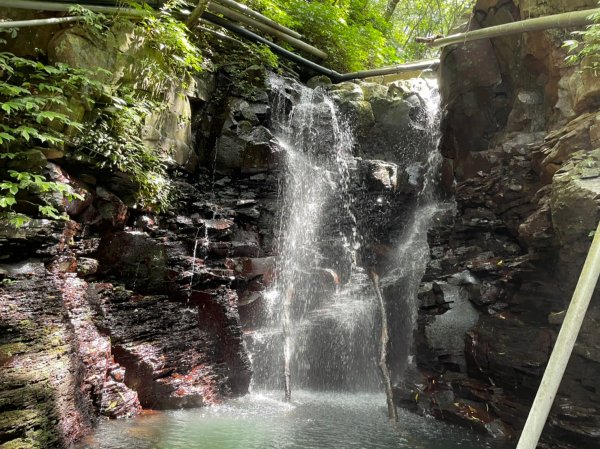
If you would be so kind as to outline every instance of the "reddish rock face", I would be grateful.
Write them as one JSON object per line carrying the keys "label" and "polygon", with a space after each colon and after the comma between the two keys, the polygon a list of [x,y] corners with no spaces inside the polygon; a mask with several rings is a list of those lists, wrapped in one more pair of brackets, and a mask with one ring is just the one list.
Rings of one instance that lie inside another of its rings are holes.
{"label": "reddish rock face", "polygon": [[10,274],[15,281],[0,288],[0,320],[3,336],[0,345],[0,382],[4,399],[11,408],[0,412],[3,424],[0,430],[3,440],[26,446],[41,441],[48,447],[66,447],[90,431],[98,413],[115,418],[136,415],[141,409],[136,393],[125,386],[122,378],[111,378],[110,373],[123,369],[113,362],[109,338],[101,333],[92,321],[93,312],[85,297],[87,283],[71,274],[26,271],[21,274]]}
{"label": "reddish rock face", "polygon": [[140,296],[124,290],[113,290],[111,285],[92,284],[87,296],[98,312],[96,324],[110,335],[115,358],[124,368],[124,383],[137,392],[141,403],[146,408],[160,409],[201,406],[217,403],[230,396],[246,393],[250,375],[249,362],[243,352],[239,326],[235,295],[224,291],[216,291],[202,295],[194,293],[190,298],[189,305],[171,301],[165,296]]}

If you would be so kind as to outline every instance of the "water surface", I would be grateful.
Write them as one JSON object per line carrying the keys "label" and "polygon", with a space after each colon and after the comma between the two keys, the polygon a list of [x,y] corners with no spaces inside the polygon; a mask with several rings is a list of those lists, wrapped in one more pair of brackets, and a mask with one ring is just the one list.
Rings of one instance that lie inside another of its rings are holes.
{"label": "water surface", "polygon": [[293,403],[281,402],[282,392],[260,394],[256,393],[214,407],[163,412],[122,421],[102,421],[95,434],[82,444],[78,449],[336,449],[380,449],[387,448],[436,449],[504,449],[508,447],[488,437],[454,426],[399,410],[400,422],[396,425],[389,424],[386,417],[385,398],[382,394],[359,394],[295,391]]}

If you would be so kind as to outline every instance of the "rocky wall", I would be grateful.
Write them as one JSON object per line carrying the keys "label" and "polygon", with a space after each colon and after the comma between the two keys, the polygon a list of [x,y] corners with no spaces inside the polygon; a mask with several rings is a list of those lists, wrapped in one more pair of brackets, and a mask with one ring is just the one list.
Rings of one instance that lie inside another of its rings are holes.
{"label": "rocky wall", "polygon": [[[445,185],[456,201],[456,212],[429,233],[430,260],[419,294],[419,317],[416,335],[416,369],[397,390],[400,403],[407,407],[501,437],[518,438],[546,365],[600,215],[597,124],[600,79],[591,73],[565,64],[562,43],[570,30],[548,30],[451,46],[442,52],[441,80],[445,113],[441,146],[446,171],[454,173],[454,182]],[[596,381],[600,372],[596,349],[599,337],[596,324],[600,303],[600,295],[596,292],[539,447],[558,448],[595,447],[599,444],[600,414]],[[596,1],[558,2],[539,1],[479,0],[468,26],[476,29],[526,18],[595,6]],[[456,338],[438,338],[451,329]]]}
{"label": "rocky wall", "polygon": [[[33,164],[51,179],[70,184],[84,199],[58,205],[69,217],[69,221],[34,219],[17,229],[4,222],[0,223],[0,430],[1,448],[66,447],[89,432],[99,417],[117,418],[134,416],[144,409],[177,408],[212,404],[247,392],[251,373],[248,357],[243,349],[237,291],[243,292],[249,275],[234,262],[262,256],[258,235],[252,231],[260,215],[250,189],[262,190],[262,179],[248,180],[246,193],[235,190],[216,198],[208,170],[196,172],[198,158],[192,142],[192,106],[200,111],[215,96],[210,73],[183,90],[181,85],[166,86],[163,102],[167,107],[147,119],[143,139],[166,162],[175,189],[169,214],[153,214],[128,202],[132,182],[123,173],[102,171],[57,150],[34,150],[20,163]],[[42,33],[20,33],[6,44],[6,49],[52,62],[65,62],[76,67],[102,67],[113,74],[105,83],[134,83],[141,63],[153,54],[127,27],[113,27],[103,39],[93,39],[77,26],[46,27]],[[95,111],[74,106],[75,119],[84,120]],[[30,18],[29,12],[15,16],[12,11],[3,11],[3,17]],[[268,268],[262,268],[252,278],[262,276]]]}

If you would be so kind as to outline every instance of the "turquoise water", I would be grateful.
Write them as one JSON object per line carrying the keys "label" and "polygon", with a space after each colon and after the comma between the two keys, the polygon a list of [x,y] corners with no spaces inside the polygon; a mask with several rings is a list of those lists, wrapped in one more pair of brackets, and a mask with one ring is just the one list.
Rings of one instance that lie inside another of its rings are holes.
{"label": "turquoise water", "polygon": [[78,449],[328,449],[332,448],[351,449],[409,448],[414,449],[502,449],[508,447],[500,442],[458,427],[450,426],[432,419],[421,417],[399,409],[400,421],[397,425],[390,424],[386,417],[385,396],[377,394],[357,394],[314,392],[294,392],[294,399],[289,405],[281,400],[282,392],[260,394],[256,393],[214,407],[156,413],[128,420],[101,422],[96,432],[81,445]]}

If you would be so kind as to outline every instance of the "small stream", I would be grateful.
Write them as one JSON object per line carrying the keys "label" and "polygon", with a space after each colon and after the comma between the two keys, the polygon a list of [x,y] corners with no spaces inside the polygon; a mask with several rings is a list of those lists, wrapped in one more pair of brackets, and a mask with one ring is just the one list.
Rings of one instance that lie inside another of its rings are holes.
{"label": "small stream", "polygon": [[105,421],[100,424],[95,434],[83,443],[78,449],[319,449],[384,449],[399,448],[422,449],[506,449],[507,445],[484,436],[428,418],[421,417],[403,410],[399,410],[400,423],[394,426],[387,421],[384,395],[368,393],[357,394],[314,392],[297,390],[291,403],[283,402],[281,391],[256,393],[216,406],[201,409],[181,410],[148,414],[132,420]]}

